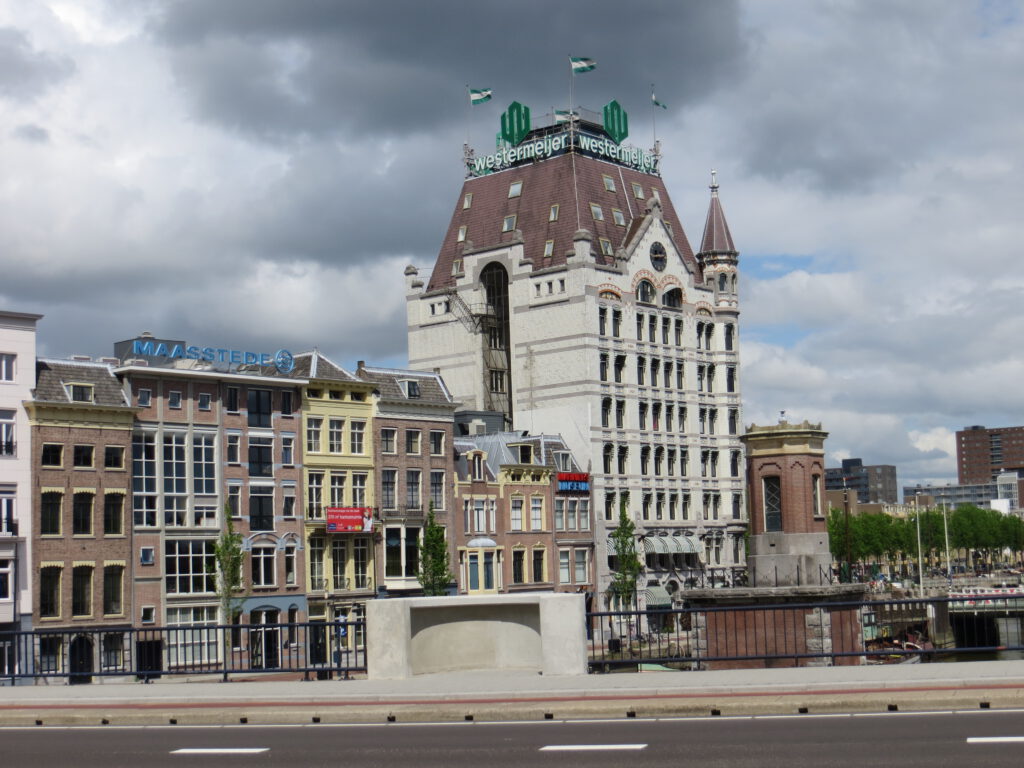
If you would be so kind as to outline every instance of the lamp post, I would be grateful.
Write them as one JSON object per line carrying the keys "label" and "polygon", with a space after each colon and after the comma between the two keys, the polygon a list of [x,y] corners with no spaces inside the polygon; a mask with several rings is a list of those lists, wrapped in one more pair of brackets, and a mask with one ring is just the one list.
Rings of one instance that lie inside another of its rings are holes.
{"label": "lamp post", "polygon": [[921,540],[920,517],[920,493],[916,493],[915,497],[917,546],[918,552],[918,571],[919,597],[923,598],[923,564]]}
{"label": "lamp post", "polygon": [[947,506],[945,501],[942,502],[944,529],[946,562],[947,567],[946,571],[947,579],[951,581],[952,576],[949,547],[949,534],[948,529]]}

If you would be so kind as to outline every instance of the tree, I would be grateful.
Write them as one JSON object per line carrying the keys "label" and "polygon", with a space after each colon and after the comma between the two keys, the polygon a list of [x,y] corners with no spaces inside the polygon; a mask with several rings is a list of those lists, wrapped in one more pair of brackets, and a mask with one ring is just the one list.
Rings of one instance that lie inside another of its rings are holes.
{"label": "tree", "polygon": [[240,594],[244,584],[244,566],[245,552],[242,547],[243,537],[234,531],[230,507],[226,504],[224,511],[226,526],[215,543],[214,550],[216,585],[216,592],[221,609],[224,623],[231,623],[236,610],[244,599],[244,594]]}
{"label": "tree", "polygon": [[643,567],[637,555],[634,537],[635,525],[627,513],[628,493],[623,493],[620,498],[619,524],[610,535],[617,563],[610,588],[613,595],[618,598],[620,608],[632,606],[636,593],[636,581]]}
{"label": "tree", "polygon": [[448,546],[446,540],[444,527],[436,522],[433,503],[430,503],[423,535],[423,545],[421,553],[418,580],[426,596],[438,596],[446,594],[449,585],[454,578],[454,574],[451,572]]}

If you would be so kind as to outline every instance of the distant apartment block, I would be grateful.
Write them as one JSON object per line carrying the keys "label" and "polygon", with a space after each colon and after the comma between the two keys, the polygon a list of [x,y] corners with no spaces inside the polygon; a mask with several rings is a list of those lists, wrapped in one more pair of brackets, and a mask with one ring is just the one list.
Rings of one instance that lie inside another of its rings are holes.
{"label": "distant apartment block", "polygon": [[850,458],[842,461],[841,467],[826,468],[825,473],[826,490],[845,490],[856,491],[859,504],[876,503],[896,503],[898,489],[895,465],[864,465],[861,458]]}
{"label": "distant apartment block", "polygon": [[1024,477],[1024,426],[1007,427],[990,429],[979,425],[964,428],[956,433],[958,483],[962,485],[993,482],[1001,473],[1010,472]]}

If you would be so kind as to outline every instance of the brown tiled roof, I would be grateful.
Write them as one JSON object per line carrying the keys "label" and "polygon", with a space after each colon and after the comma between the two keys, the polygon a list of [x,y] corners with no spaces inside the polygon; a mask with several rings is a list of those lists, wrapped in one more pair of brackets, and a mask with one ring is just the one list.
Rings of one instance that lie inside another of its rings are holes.
{"label": "brown tiled roof", "polygon": [[[454,405],[452,398],[440,375],[436,373],[412,370],[369,367],[364,366],[357,369],[357,376],[361,380],[374,384],[382,401],[399,402],[416,402],[428,405]],[[399,382],[409,380],[417,381],[420,397],[409,398]]]}
{"label": "brown tiled roof", "polygon": [[[662,178],[579,154],[566,154],[465,181],[428,285],[429,290],[455,286],[451,263],[462,256],[466,243],[457,242],[459,227],[467,226],[466,240],[471,242],[474,250],[497,247],[515,240],[514,232],[501,233],[504,216],[517,215],[516,227],[523,235],[525,256],[532,260],[534,270],[564,265],[566,252],[572,250],[574,233],[581,228],[593,233],[592,249],[599,264],[614,264],[614,257],[601,255],[599,238],[609,238],[614,249],[622,245],[635,222],[643,217],[647,201],[657,193],[663,208],[664,220],[671,229],[676,246],[692,269],[699,274],[700,270]],[[521,196],[508,199],[510,183],[523,181]],[[604,221],[594,221],[590,203],[600,204]],[[614,221],[612,209],[622,210],[627,226],[619,226]],[[546,240],[554,240],[552,258],[543,258]],[[550,209],[555,204],[559,205],[558,221],[548,222]],[[616,192],[605,190],[603,175],[611,176]],[[641,184],[644,199],[635,198],[631,183]],[[463,209],[463,201],[467,193],[473,193],[471,208]],[[573,179],[578,192],[579,220]]]}
{"label": "brown tiled roof", "polygon": [[[109,407],[125,407],[129,406],[119,382],[110,365],[102,363],[38,359],[36,363],[37,373],[36,387],[33,393],[33,399],[37,402],[52,403],[73,403],[65,385],[71,383],[85,384],[93,386],[93,400],[91,404]],[[76,403],[80,405],[89,405],[85,403]]]}
{"label": "brown tiled roof", "polygon": [[717,191],[717,186],[714,186],[706,220],[701,247],[701,253],[721,252],[736,252],[729,228],[722,209]]}

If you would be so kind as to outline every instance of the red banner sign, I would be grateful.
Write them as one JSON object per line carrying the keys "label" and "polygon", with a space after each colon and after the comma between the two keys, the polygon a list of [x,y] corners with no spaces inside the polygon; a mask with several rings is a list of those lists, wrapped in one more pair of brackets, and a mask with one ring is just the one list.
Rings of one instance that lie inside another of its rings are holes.
{"label": "red banner sign", "polygon": [[326,532],[337,533],[347,532],[354,533],[367,533],[372,531],[372,508],[366,507],[326,507]]}
{"label": "red banner sign", "polygon": [[585,483],[590,481],[589,473],[573,473],[559,472],[556,479],[560,482],[566,482]]}

